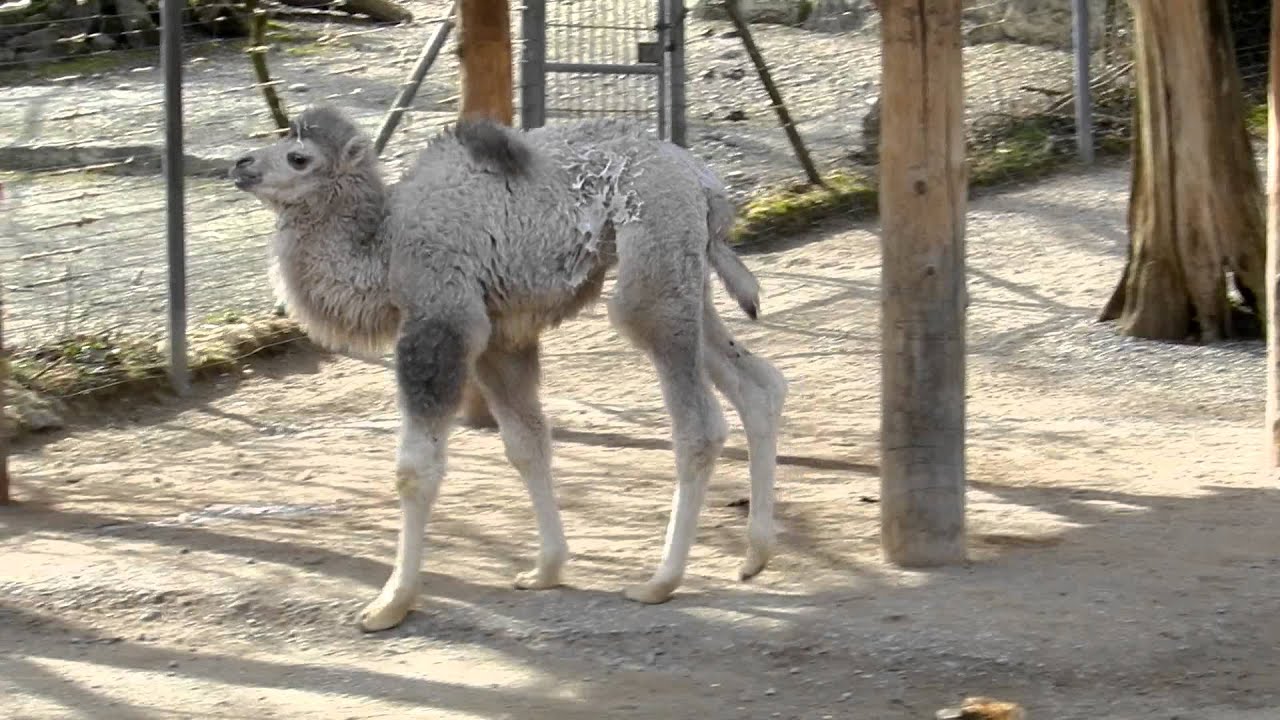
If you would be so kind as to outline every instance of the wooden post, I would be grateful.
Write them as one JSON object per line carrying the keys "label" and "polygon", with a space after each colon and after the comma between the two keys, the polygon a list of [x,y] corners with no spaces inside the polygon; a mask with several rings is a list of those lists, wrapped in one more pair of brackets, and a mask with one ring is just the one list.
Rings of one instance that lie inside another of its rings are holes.
{"label": "wooden post", "polygon": [[964,245],[967,185],[962,62],[961,0],[882,0],[882,108],[879,199],[882,227],[882,356],[881,519],[882,547],[887,560],[902,566],[921,567],[965,561],[965,328],[966,302]]}
{"label": "wooden post", "polygon": [[[461,90],[460,117],[486,117],[511,126],[514,120],[512,51],[508,0],[460,0],[458,17],[458,48]],[[464,424],[474,427],[496,427],[496,423],[475,383],[468,383],[464,389],[460,419]]]}
{"label": "wooden post", "polygon": [[1280,118],[1276,117],[1280,109],[1280,17],[1280,0],[1273,0],[1270,20],[1271,48],[1269,63],[1268,110],[1266,262],[1266,280],[1267,388],[1265,419],[1267,430],[1267,461],[1269,470],[1280,469],[1280,306],[1280,239]]}
{"label": "wooden post", "polygon": [[[9,468],[8,464],[10,439],[10,429],[8,419],[4,412],[4,397],[10,377],[10,368],[8,354],[3,337],[4,307],[3,288],[0,288],[0,506],[7,505],[11,503]],[[0,201],[3,201],[3,186],[0,186]]]}
{"label": "wooden post", "polygon": [[460,4],[458,53],[460,60],[461,104],[460,113],[462,117],[487,116],[508,125],[513,124],[513,81],[512,52],[508,0],[462,0]]}

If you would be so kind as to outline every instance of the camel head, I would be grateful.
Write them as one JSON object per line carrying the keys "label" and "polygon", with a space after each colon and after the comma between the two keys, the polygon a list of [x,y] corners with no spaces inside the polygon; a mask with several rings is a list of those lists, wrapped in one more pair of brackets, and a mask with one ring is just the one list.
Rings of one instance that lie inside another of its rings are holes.
{"label": "camel head", "polygon": [[238,189],[252,194],[270,205],[293,205],[314,200],[325,201],[350,178],[376,176],[376,159],[371,141],[344,114],[328,105],[311,106],[292,120],[287,134],[274,143],[247,153],[237,158],[228,175]]}

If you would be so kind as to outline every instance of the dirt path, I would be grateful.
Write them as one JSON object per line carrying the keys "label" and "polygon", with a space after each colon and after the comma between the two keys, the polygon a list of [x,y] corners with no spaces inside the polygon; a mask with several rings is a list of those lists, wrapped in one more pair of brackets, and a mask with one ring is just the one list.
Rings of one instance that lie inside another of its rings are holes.
{"label": "dirt path", "polygon": [[671,489],[666,420],[651,372],[596,313],[548,338],[546,399],[558,429],[556,469],[573,556],[569,589],[540,593],[514,592],[509,581],[530,559],[535,540],[527,500],[491,433],[457,432],[450,477],[430,528],[423,600],[406,625],[389,633],[361,636],[351,618],[388,574],[397,517],[391,483],[395,420],[389,375],[381,368],[296,354],[203,389],[193,401],[113,414],[110,426],[84,429],[23,450],[14,463],[24,506],[0,513],[0,693],[12,718],[698,718],[924,718],[963,694],[990,694],[1025,702],[1034,720],[1216,718],[1259,720],[1280,716],[1280,492],[1259,476],[1263,349],[1259,343],[1208,348],[1125,342],[1090,321],[1120,271],[1126,173],[1117,167],[979,200],[970,215],[970,505],[972,564],[942,572],[904,572],[881,563],[877,545],[878,251],[874,227],[831,227],[790,247],[748,257],[767,290],[762,323],[753,326],[723,305],[744,343],[776,360],[793,380],[780,468],[781,555],[767,573],[746,586],[731,579],[743,547],[744,445],[738,425],[711,491],[686,589],[668,605],[643,608],[623,601],[617,590],[649,572],[659,550]]}

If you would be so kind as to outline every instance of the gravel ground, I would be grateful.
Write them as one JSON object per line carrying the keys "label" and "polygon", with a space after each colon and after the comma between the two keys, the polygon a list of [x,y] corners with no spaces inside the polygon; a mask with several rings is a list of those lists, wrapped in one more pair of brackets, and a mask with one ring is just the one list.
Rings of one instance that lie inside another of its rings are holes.
{"label": "gravel ground", "polygon": [[[9,73],[0,102],[0,175],[7,203],[0,224],[0,254],[10,306],[9,331],[18,344],[34,344],[77,331],[113,329],[134,332],[163,329],[166,286],[163,185],[152,170],[130,178],[73,170],[132,158],[154,170],[163,136],[161,75],[153,60],[136,60],[116,70],[64,79]],[[727,22],[690,20],[687,33],[688,96],[691,146],[725,175],[739,197],[802,175],[739,40],[727,35]],[[878,31],[873,22],[859,31],[827,35],[778,26],[754,26],[754,35],[815,158],[824,169],[841,167],[861,144],[860,122],[876,92],[879,61]],[[337,23],[289,22],[286,30],[299,39],[323,38],[323,44],[273,51],[270,61],[289,109],[324,97],[341,104],[374,129],[447,4],[441,0],[410,0],[418,21],[408,26],[376,29]],[[191,178],[187,194],[189,303],[193,322],[226,311],[260,311],[271,304],[262,262],[270,218],[218,181]],[[271,124],[242,54],[207,39],[190,44],[184,91],[186,152],[200,169],[216,171]],[[967,94],[971,119],[1012,112],[1044,95],[1022,86],[1065,88],[1071,75],[1067,52],[1010,44],[987,44],[966,48]],[[445,51],[420,90],[414,109],[388,150],[388,172],[395,176],[405,158],[456,111],[456,57]],[[637,80],[569,80],[560,76],[547,89],[553,115],[632,111],[652,119],[652,88]],[[549,33],[550,59],[579,60],[582,46],[595,58],[634,56],[632,44],[619,51],[602,40],[567,40],[573,29],[559,28]],[[625,2],[629,15],[602,19],[597,24],[647,25],[643,10],[653,3]],[[58,174],[15,172],[32,166],[72,171]],[[646,33],[618,32],[629,44]]]}
{"label": "gravel ground", "polygon": [[1122,268],[1127,171],[1118,165],[977,199],[969,213],[969,565],[931,572],[898,570],[880,560],[877,538],[878,307],[879,239],[872,225],[831,225],[748,259],[766,289],[761,323],[743,321],[717,290],[718,302],[742,342],[777,362],[792,381],[779,468],[781,553],[769,571],[749,585],[731,579],[743,547],[744,443],[738,423],[711,489],[687,585],[669,605],[642,608],[622,601],[618,589],[648,572],[659,550],[671,489],[666,419],[651,370],[612,333],[599,310],[547,337],[544,400],[557,428],[556,470],[573,557],[569,589],[518,593],[508,586],[535,548],[529,505],[491,432],[456,431],[445,489],[430,527],[423,600],[403,628],[362,637],[352,616],[384,580],[394,551],[396,512],[391,485],[395,420],[391,381],[383,368],[298,353],[204,387],[189,401],[114,411],[97,423],[20,448],[14,464],[22,506],[0,514],[0,689],[14,718],[104,717],[601,718],[866,718],[918,720],[965,694],[986,694],[1022,702],[1034,720],[1266,719],[1280,717],[1280,532],[1276,483],[1260,475],[1264,350],[1260,343],[1201,346],[1133,342],[1091,321]]}

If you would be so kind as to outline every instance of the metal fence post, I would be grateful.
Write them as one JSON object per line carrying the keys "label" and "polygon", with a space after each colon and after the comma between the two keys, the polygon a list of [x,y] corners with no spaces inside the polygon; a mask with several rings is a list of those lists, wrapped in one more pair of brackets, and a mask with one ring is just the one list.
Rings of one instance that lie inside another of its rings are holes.
{"label": "metal fence post", "polygon": [[664,71],[668,94],[665,110],[667,116],[666,125],[672,143],[683,147],[687,147],[685,76],[685,19],[686,9],[683,0],[664,0],[665,9],[663,24],[668,28],[664,44]]}
{"label": "metal fence post", "polygon": [[1090,81],[1090,45],[1088,0],[1072,0],[1073,24],[1075,103],[1075,118],[1079,159],[1086,164],[1091,164],[1094,159],[1094,147],[1092,121],[1092,103]]}
{"label": "metal fence post", "polygon": [[520,64],[521,100],[520,118],[522,128],[527,130],[543,126],[546,120],[546,0],[526,0],[523,6],[521,16],[522,55]]}
{"label": "metal fence post", "polygon": [[175,393],[184,394],[190,389],[190,375],[187,360],[186,314],[187,310],[185,249],[182,72],[183,0],[161,0],[162,21],[161,26],[162,39],[161,58],[164,82],[165,142],[163,165],[166,188],[166,226],[168,265],[168,302],[169,374]]}
{"label": "metal fence post", "polygon": [[660,56],[657,62],[658,91],[656,97],[656,116],[658,137],[663,140],[670,140],[667,110],[669,103],[669,77],[667,57],[667,49],[670,43],[670,27],[668,13],[668,0],[657,0],[656,7],[656,31]]}

